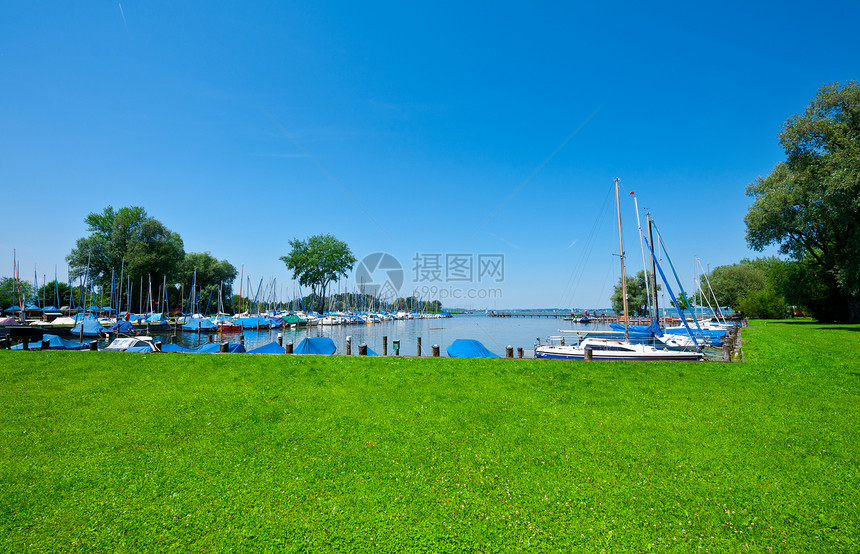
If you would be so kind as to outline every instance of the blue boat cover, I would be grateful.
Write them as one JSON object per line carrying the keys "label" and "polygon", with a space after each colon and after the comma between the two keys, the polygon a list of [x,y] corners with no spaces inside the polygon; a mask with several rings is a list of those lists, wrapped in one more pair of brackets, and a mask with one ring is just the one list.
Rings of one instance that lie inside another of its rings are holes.
{"label": "blue boat cover", "polygon": [[25,311],[42,311],[41,308],[32,303],[25,306]]}
{"label": "blue boat cover", "polygon": [[129,321],[123,320],[118,320],[109,327],[108,326],[108,331],[114,332],[125,333],[133,333],[135,329],[133,325]]}
{"label": "blue boat cover", "polygon": [[13,313],[21,310],[19,305],[14,305],[4,310],[5,313]]}
{"label": "blue boat cover", "polygon": [[202,330],[200,331],[216,330],[218,329],[217,325],[210,320],[206,318],[190,318],[181,328],[185,331],[195,331]]}
{"label": "blue boat cover", "polygon": [[309,337],[301,340],[294,350],[294,354],[306,354],[327,355],[331,355],[335,353],[337,349],[331,338],[325,337]]}
{"label": "blue boat cover", "polygon": [[[220,353],[220,343],[207,343],[196,348],[191,352],[198,353]],[[246,351],[243,345],[239,343],[228,343],[228,353],[245,353]]]}
{"label": "blue boat cover", "polygon": [[254,354],[284,354],[286,350],[275,342],[271,342],[260,346],[259,346],[247,352],[249,353]]}
{"label": "blue boat cover", "polygon": [[147,346],[137,346],[128,348],[123,352],[140,353],[145,353],[152,352],[152,348],[150,346],[146,345]]}
{"label": "blue boat cover", "polygon": [[239,325],[244,328],[256,329],[257,328],[267,328],[270,324],[269,320],[263,317],[253,317],[239,318],[235,320],[235,324]]}
{"label": "blue boat cover", "polygon": [[456,339],[446,350],[450,357],[492,358],[499,358],[499,356],[490,351],[479,341],[471,339]]}
{"label": "blue boat cover", "polygon": [[162,344],[161,348],[161,352],[166,353],[190,353],[194,352],[194,350],[175,344]]}
{"label": "blue boat cover", "polygon": [[[44,334],[42,339],[49,342],[48,350],[79,350],[86,349],[88,345],[78,342],[64,339],[56,335],[48,334]],[[39,350],[41,347],[42,341],[29,342],[29,348],[32,350]],[[18,344],[10,348],[13,350],[23,350],[23,344]]]}
{"label": "blue boat cover", "polygon": [[71,334],[80,336],[81,332],[81,326],[83,326],[83,336],[91,337],[104,335],[105,328],[95,319],[85,319],[80,323],[79,323],[71,329]]}
{"label": "blue boat cover", "polygon": [[60,312],[60,309],[52,305],[44,308],[43,309],[44,312]]}
{"label": "blue boat cover", "polygon": [[[647,325],[628,325],[628,335],[634,337],[643,337],[662,336],[663,333],[656,320],[653,320],[651,324]],[[614,331],[624,331],[624,325],[619,323],[611,323],[610,326]]]}

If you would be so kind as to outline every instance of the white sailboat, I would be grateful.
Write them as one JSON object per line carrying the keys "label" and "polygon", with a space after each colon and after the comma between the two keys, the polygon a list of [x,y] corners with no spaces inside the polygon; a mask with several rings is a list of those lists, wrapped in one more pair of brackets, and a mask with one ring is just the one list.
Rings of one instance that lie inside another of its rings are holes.
{"label": "white sailboat", "polygon": [[589,357],[594,360],[625,360],[700,361],[704,358],[702,352],[694,352],[660,349],[652,345],[631,343],[628,334],[628,311],[625,268],[620,211],[620,202],[618,182],[616,177],[615,182],[615,188],[620,258],[621,262],[622,295],[625,327],[623,340],[588,337],[580,334],[576,344],[569,345],[564,343],[563,339],[546,344],[538,344],[535,348],[535,357],[549,359],[583,360]]}

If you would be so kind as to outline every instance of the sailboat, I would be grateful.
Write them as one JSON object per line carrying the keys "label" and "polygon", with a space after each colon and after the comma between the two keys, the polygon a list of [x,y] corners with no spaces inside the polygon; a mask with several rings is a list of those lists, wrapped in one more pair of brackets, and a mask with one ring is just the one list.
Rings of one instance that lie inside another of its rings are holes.
{"label": "sailboat", "polygon": [[620,203],[618,179],[615,178],[615,190],[621,269],[622,292],[624,319],[624,339],[595,338],[580,334],[575,344],[565,344],[562,338],[558,344],[538,344],[535,348],[535,358],[578,360],[589,358],[596,360],[625,360],[700,361],[704,358],[702,352],[661,349],[648,344],[631,343],[629,339],[627,293],[620,209]]}

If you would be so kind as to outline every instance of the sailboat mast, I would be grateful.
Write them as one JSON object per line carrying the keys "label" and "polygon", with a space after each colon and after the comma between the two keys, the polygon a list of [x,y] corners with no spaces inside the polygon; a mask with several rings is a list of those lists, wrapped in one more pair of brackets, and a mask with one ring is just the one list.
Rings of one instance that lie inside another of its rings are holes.
{"label": "sailboat mast", "polygon": [[615,189],[619,245],[621,272],[623,309],[625,336],[625,341],[629,341],[628,316],[628,309],[627,292],[626,277],[624,261],[624,252],[622,236],[622,229],[620,212],[619,179],[615,177]]}
{"label": "sailboat mast", "polygon": [[[651,274],[653,277],[653,287],[651,292],[653,301],[653,306],[655,317],[659,319],[660,314],[658,303],[656,271],[656,263],[653,255],[651,258]],[[653,241],[652,224],[650,213],[646,213],[646,220],[649,234],[648,243],[652,245],[655,243]]]}

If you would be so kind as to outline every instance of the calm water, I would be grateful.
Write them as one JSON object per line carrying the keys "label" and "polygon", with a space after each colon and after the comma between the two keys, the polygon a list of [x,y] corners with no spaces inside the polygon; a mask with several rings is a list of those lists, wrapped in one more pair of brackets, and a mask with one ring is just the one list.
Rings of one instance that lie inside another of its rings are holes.
{"label": "calm water", "polygon": [[[403,320],[361,325],[315,326],[293,329],[258,331],[244,331],[246,350],[277,340],[278,333],[283,333],[283,343],[293,342],[295,346],[305,337],[329,336],[338,348],[337,354],[345,354],[347,337],[351,337],[352,353],[357,354],[359,344],[364,343],[378,354],[382,353],[383,335],[388,337],[388,352],[393,355],[393,340],[399,340],[401,345],[400,355],[413,356],[417,354],[417,338],[422,337],[422,355],[430,357],[432,345],[439,344],[442,356],[447,356],[445,349],[456,339],[474,339],[480,341],[487,348],[500,356],[505,356],[505,346],[522,347],[526,357],[533,357],[533,349],[538,337],[542,340],[551,335],[559,335],[558,329],[609,330],[608,325],[575,323],[561,319],[524,317],[502,318],[474,314],[470,315],[458,315],[451,318]],[[206,334],[181,333],[177,337],[177,343],[187,347],[195,347],[210,340]],[[222,338],[213,334],[213,341],[239,342],[239,333],[224,333]],[[168,335],[156,335],[155,339],[168,343]]]}

